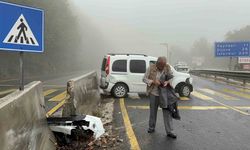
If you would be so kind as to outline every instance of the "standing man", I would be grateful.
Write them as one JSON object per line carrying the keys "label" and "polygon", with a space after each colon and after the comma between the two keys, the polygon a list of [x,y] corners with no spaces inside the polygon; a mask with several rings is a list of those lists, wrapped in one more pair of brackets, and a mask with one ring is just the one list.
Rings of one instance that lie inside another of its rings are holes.
{"label": "standing man", "polygon": [[[144,76],[143,81],[143,82],[147,84],[147,94],[149,95],[150,99],[150,109],[149,126],[148,133],[153,133],[155,130],[157,115],[158,107],[160,102],[159,89],[160,88],[158,88],[161,84],[160,80],[162,76],[165,76],[169,74],[172,74],[170,66],[167,63],[166,57],[159,57],[156,63],[156,64],[151,65],[147,70]],[[176,135],[172,133],[173,128],[172,125],[172,118],[171,114],[168,109],[162,109],[163,113],[164,123],[166,132],[168,137],[176,139],[177,137]],[[166,86],[171,83],[169,81],[165,81],[162,86]]]}

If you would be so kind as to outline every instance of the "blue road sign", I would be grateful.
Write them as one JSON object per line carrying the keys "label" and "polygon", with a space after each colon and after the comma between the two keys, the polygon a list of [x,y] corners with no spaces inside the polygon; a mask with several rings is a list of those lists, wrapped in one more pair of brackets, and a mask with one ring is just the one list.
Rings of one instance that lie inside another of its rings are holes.
{"label": "blue road sign", "polygon": [[4,2],[0,2],[0,50],[12,51],[35,52],[43,52],[44,50],[44,11],[40,9],[8,3]]}
{"label": "blue road sign", "polygon": [[235,57],[246,56],[250,56],[250,42],[216,42],[215,45],[215,56],[218,57]]}

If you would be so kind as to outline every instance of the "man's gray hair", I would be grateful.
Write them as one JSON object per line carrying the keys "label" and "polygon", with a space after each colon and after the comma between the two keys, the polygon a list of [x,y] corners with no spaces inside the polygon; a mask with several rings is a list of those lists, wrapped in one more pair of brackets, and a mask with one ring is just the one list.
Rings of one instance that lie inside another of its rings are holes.
{"label": "man's gray hair", "polygon": [[158,56],[157,63],[161,61],[163,61],[167,62],[167,60],[165,56],[160,56],[159,58]]}

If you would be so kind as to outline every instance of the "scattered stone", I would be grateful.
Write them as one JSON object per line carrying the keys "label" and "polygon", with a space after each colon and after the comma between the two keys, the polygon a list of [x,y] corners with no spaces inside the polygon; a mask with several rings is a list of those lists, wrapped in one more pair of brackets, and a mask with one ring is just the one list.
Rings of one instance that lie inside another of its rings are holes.
{"label": "scattered stone", "polygon": [[87,145],[89,146],[93,146],[94,144],[94,142],[91,142]]}
{"label": "scattered stone", "polygon": [[85,149],[87,150],[93,150],[95,148],[92,146],[87,148]]}
{"label": "scattered stone", "polygon": [[103,136],[107,137],[108,135],[109,137],[109,133],[107,131],[106,134],[105,132]]}
{"label": "scattered stone", "polygon": [[123,139],[118,139],[117,141],[121,143],[123,142]]}
{"label": "scattered stone", "polygon": [[99,147],[101,147],[102,144],[100,140],[99,140],[95,142],[95,145]]}
{"label": "scattered stone", "polygon": [[102,138],[102,144],[107,144],[107,142],[106,138]]}

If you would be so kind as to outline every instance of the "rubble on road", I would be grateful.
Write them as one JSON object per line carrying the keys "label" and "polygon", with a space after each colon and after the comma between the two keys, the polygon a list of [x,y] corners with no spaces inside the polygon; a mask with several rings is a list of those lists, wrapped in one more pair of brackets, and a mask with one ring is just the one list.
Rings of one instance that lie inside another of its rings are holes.
{"label": "rubble on road", "polygon": [[63,117],[55,117],[47,118],[47,120],[49,127],[54,134],[55,138],[56,138],[59,149],[64,149],[67,147],[73,147],[77,146],[81,149],[86,147],[86,143],[87,143],[93,139],[96,139],[100,137],[105,131],[103,127],[103,125],[100,118],[92,116],[86,115],[77,115],[79,116]]}
{"label": "rubble on road", "polygon": [[[81,122],[81,125],[85,125],[85,130],[83,130],[82,134],[77,134],[77,137],[72,138],[71,136],[63,134],[57,133],[58,129],[62,130],[66,129],[64,127],[64,129],[60,127],[55,129],[56,128],[51,128],[53,132],[54,132],[58,142],[57,144],[58,144],[57,150],[97,150],[95,149],[102,150],[114,150],[118,149],[120,143],[123,143],[123,139],[120,138],[117,133],[116,134],[113,130],[112,121],[113,123],[114,100],[107,100],[103,101],[95,112],[93,112],[94,116],[85,115],[84,120],[86,121],[90,121],[94,118],[100,117],[102,123],[105,130],[105,133],[99,132],[96,130],[90,128],[86,129],[86,122]],[[61,142],[60,139],[65,139]],[[85,116],[90,116],[88,120],[88,117]],[[79,116],[77,119],[80,120]],[[100,130],[100,126],[99,124],[99,128]],[[96,116],[98,117],[93,117]]]}
{"label": "rubble on road", "polygon": [[119,144],[123,143],[123,139],[120,138],[117,133],[113,132],[112,128],[112,124],[106,124],[104,127],[106,131],[106,133],[104,134],[98,139],[94,141],[92,141],[87,145],[90,146],[86,149],[89,150],[115,150],[119,149]]}
{"label": "rubble on road", "polygon": [[91,141],[88,145],[88,146],[87,150],[115,150],[119,149],[119,144],[123,143],[123,139],[120,138],[118,134],[114,131],[113,130],[113,124],[112,126],[113,120],[114,102],[114,100],[112,99],[105,99],[105,100],[98,109],[98,110],[99,113],[96,114],[100,114],[101,119],[104,125],[105,131],[106,131],[101,137],[96,140]]}

